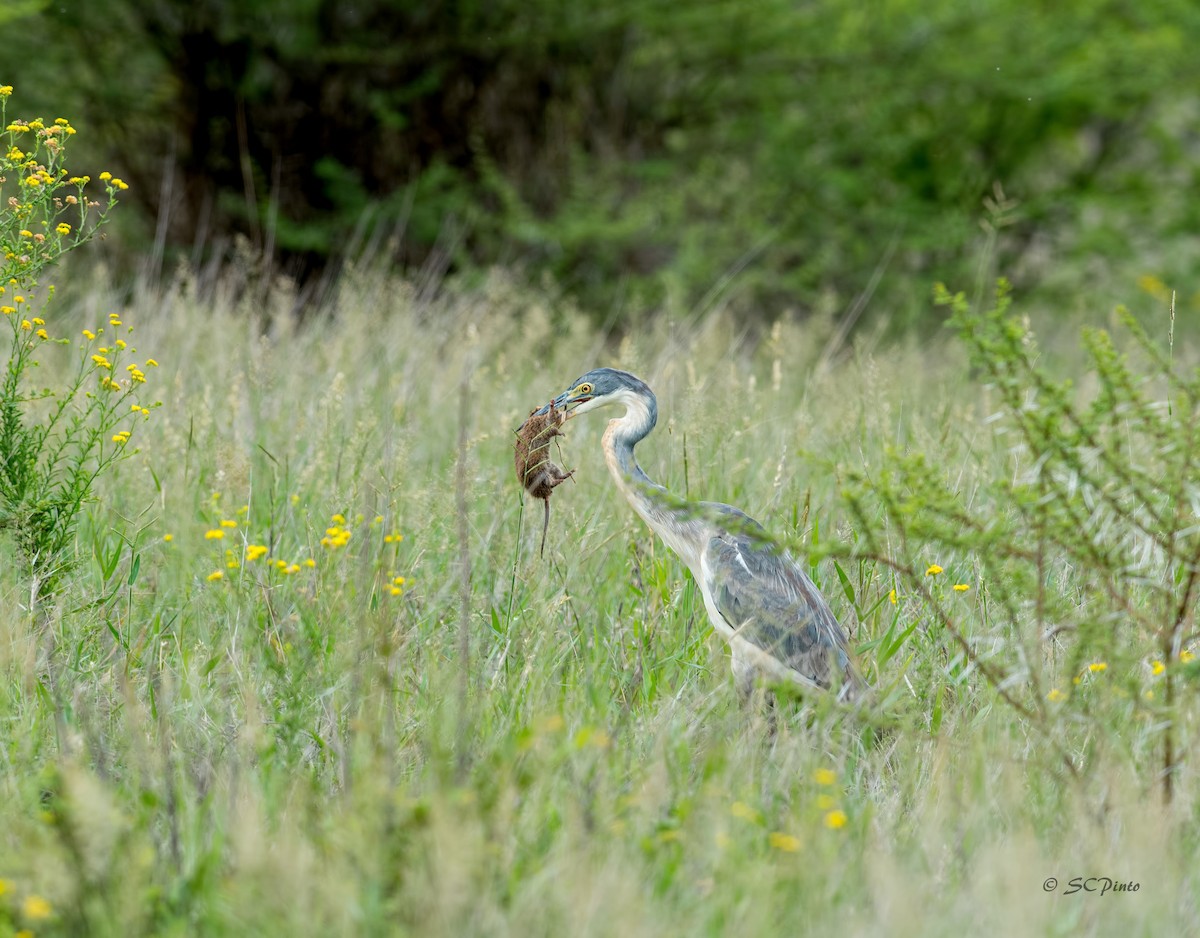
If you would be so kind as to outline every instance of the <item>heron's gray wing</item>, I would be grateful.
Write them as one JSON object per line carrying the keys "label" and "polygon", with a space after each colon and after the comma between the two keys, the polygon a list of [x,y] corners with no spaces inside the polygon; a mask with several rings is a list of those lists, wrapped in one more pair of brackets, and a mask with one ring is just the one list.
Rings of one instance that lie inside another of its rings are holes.
{"label": "heron's gray wing", "polygon": [[706,549],[707,586],[718,610],[733,632],[805,679],[829,688],[835,665],[845,676],[845,681],[854,682],[845,635],[821,593],[791,557],[785,553],[745,535],[723,532],[711,538]]}

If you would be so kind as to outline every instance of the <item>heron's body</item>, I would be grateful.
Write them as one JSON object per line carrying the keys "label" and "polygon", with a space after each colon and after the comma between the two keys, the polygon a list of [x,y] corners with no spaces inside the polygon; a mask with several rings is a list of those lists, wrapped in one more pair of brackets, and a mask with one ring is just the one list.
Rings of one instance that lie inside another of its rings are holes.
{"label": "heron's body", "polygon": [[771,543],[758,523],[737,508],[715,502],[681,503],[645,475],[634,457],[634,447],[652,431],[657,419],[657,400],[648,386],[635,376],[611,369],[598,369],[583,376],[553,403],[572,414],[609,403],[625,405],[625,415],[610,421],[602,442],[607,465],[621,493],[634,509],[690,569],[714,628],[730,643],[735,681],[742,695],[749,695],[756,677],[823,690],[838,683],[842,696],[851,696],[861,683],[851,665],[846,638],[828,605],[793,556]]}

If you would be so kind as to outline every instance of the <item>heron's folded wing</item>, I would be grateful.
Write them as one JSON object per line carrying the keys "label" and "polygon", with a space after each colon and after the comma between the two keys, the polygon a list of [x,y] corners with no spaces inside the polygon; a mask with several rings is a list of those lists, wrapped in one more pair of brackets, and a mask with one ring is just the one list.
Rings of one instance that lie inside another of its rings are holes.
{"label": "heron's folded wing", "polygon": [[708,587],[719,612],[736,634],[766,652],[781,664],[823,687],[830,686],[834,667],[849,675],[850,665],[845,636],[827,604],[811,581],[789,556],[766,545],[759,544],[746,537],[723,534],[712,538],[708,545],[706,561],[709,577]]}

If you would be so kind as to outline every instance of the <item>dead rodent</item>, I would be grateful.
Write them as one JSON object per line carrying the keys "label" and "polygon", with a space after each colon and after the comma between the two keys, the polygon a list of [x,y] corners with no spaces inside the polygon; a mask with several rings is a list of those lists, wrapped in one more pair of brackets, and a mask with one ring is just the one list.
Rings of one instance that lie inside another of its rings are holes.
{"label": "dead rodent", "polygon": [[545,413],[539,414],[535,408],[516,432],[515,457],[515,468],[518,479],[530,495],[543,500],[545,511],[541,550],[543,556],[550,511],[549,500],[554,488],[572,476],[574,471],[565,471],[549,459],[550,440],[563,434],[559,428],[566,416],[552,405]]}

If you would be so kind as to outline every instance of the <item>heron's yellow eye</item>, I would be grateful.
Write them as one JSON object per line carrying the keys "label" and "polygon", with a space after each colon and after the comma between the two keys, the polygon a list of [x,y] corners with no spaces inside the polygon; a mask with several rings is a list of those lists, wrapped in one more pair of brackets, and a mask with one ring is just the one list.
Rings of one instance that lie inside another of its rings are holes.
{"label": "heron's yellow eye", "polygon": [[583,395],[591,394],[593,390],[592,384],[588,383],[581,383],[576,389],[576,393]]}

